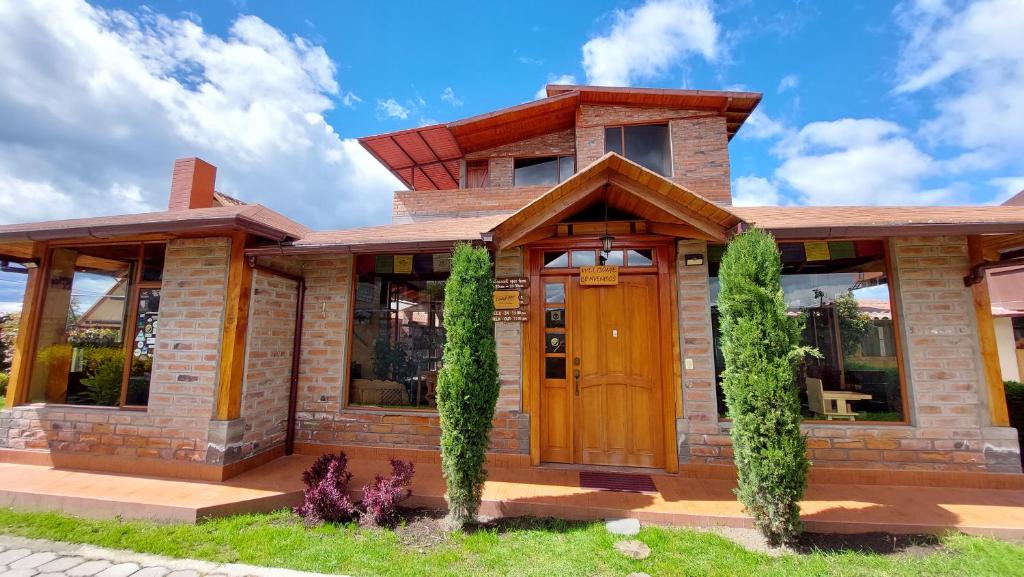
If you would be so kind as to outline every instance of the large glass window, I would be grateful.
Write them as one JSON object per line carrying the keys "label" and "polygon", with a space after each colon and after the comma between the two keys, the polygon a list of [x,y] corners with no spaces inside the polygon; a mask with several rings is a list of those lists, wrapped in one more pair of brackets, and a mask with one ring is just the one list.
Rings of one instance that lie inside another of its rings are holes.
{"label": "large glass window", "polygon": [[30,401],[108,406],[144,406],[148,404],[152,364],[159,323],[160,285],[163,270],[165,245],[158,243],[62,247],[51,250],[37,335],[36,353],[31,376]]}
{"label": "large glass window", "polygon": [[[883,241],[860,241],[781,243],[779,247],[783,263],[782,287],[789,314],[802,316],[805,321],[802,343],[817,348],[822,358],[807,357],[799,365],[797,379],[801,389],[801,400],[805,419],[815,419],[873,421],[902,421],[904,417],[901,377],[893,321],[893,309]],[[724,247],[710,247],[709,254],[712,317],[715,340],[716,377],[720,386],[724,366],[720,348],[717,304],[718,288],[718,267]],[[719,385],[719,412],[725,414],[724,398]]]}
{"label": "large glass window", "polygon": [[351,345],[349,405],[433,408],[436,404],[435,390],[438,372],[441,367],[445,334],[443,325],[444,285],[450,273],[450,253],[359,255],[356,260],[357,273]]}
{"label": "large glass window", "polygon": [[611,127],[605,128],[605,152],[615,152],[636,163],[664,176],[671,176],[672,172],[671,153],[669,138],[669,128],[667,124],[654,124]]}
{"label": "large glass window", "polygon": [[549,157],[520,158],[514,159],[514,186],[554,185],[572,176],[575,171],[575,156],[551,156]]}

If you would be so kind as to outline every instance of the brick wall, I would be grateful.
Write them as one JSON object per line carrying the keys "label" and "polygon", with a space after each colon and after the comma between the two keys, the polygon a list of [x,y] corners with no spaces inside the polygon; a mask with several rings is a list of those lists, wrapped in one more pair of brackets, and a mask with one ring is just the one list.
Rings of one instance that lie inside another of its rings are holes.
{"label": "brick wall", "polygon": [[456,216],[481,216],[514,212],[548,191],[551,187],[539,186],[514,188],[509,186],[500,188],[466,189],[439,191],[399,191],[394,193],[393,204],[392,223],[397,224],[425,221],[440,218],[448,218]]}
{"label": "brick wall", "polygon": [[246,350],[246,365],[243,384],[241,418],[245,422],[240,458],[246,458],[284,443],[287,425],[297,292],[297,282],[258,270],[254,272]]}
{"label": "brick wall", "polygon": [[[440,429],[437,412],[394,409],[345,408],[342,394],[348,377],[346,363],[350,316],[349,298],[352,279],[352,256],[345,256],[306,261],[303,268],[307,287],[303,327],[296,438],[298,443],[341,444],[377,447],[436,450],[439,446]],[[519,411],[520,380],[513,365],[520,362],[520,336],[516,329],[498,329],[502,388],[492,434],[492,451],[506,453],[528,453],[528,418]],[[519,274],[511,271],[521,270],[521,260],[517,253],[499,258],[498,271],[502,274]]]}
{"label": "brick wall", "polygon": [[673,174],[670,179],[713,201],[725,204],[731,203],[727,124],[723,117],[707,116],[707,111],[694,111],[673,109],[594,105],[582,105],[578,111],[576,133],[577,167],[582,168],[592,163],[605,153],[604,128],[610,125],[669,121],[673,161]]}
{"label": "brick wall", "polygon": [[230,240],[222,238],[172,240],[168,244],[161,295],[160,323],[154,360],[149,405],[145,412],[127,411],[111,408],[33,404],[0,411],[0,447],[16,449],[48,449],[52,451],[204,462],[207,455],[207,430],[212,414],[217,375],[217,360],[222,330]]}
{"label": "brick wall", "polygon": [[[980,368],[980,356],[970,290],[963,286],[962,277],[969,271],[964,237],[893,238],[891,248],[903,323],[910,421],[910,425],[878,425],[847,423],[804,425],[810,457],[817,466],[838,468],[1020,472],[1019,447],[1013,428],[991,427]],[[684,417],[678,423],[681,462],[731,464],[732,455],[727,422],[719,422],[716,416],[713,359],[710,355],[710,319],[704,322],[702,310],[708,310],[707,267],[686,267],[678,263],[680,320],[683,340],[682,355],[694,359],[694,369],[683,372]],[[703,243],[680,241],[679,255],[701,251]]]}
{"label": "brick wall", "polygon": [[465,160],[489,159],[488,166],[488,177],[490,188],[512,187],[514,183],[514,171],[513,160],[517,157],[528,157],[562,155],[571,155],[575,153],[575,138],[573,128],[562,130],[488,149],[474,152],[466,155]]}

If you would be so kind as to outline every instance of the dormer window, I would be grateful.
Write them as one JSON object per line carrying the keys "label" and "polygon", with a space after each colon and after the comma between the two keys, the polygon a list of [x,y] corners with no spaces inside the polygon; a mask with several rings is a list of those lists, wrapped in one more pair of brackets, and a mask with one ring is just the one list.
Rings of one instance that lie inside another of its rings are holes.
{"label": "dormer window", "polygon": [[672,176],[671,150],[667,123],[610,127],[605,128],[605,152],[615,152],[628,159],[663,176]]}
{"label": "dormer window", "polygon": [[549,156],[544,157],[518,158],[514,160],[514,186],[554,185],[567,179],[575,173],[575,156]]}

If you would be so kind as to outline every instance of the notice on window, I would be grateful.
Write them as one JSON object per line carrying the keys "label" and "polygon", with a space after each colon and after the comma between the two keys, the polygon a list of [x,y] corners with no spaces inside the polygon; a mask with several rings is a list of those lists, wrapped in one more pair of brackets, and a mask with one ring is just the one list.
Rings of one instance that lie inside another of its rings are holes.
{"label": "notice on window", "polygon": [[618,284],[618,266],[605,265],[601,266],[589,266],[580,268],[580,285],[589,286],[610,286]]}
{"label": "notice on window", "polygon": [[413,267],[413,255],[394,255],[394,274],[411,274]]}

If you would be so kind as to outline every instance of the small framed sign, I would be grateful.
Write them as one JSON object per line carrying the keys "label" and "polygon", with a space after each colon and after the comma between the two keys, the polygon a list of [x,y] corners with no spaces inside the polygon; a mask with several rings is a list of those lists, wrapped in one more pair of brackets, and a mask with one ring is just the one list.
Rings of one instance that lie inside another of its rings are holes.
{"label": "small framed sign", "polygon": [[618,266],[602,265],[604,266],[588,266],[580,268],[580,285],[589,286],[610,286],[618,284]]}
{"label": "small framed sign", "polygon": [[497,310],[505,310],[518,308],[520,305],[520,293],[516,290],[494,290],[493,295],[494,308]]}

